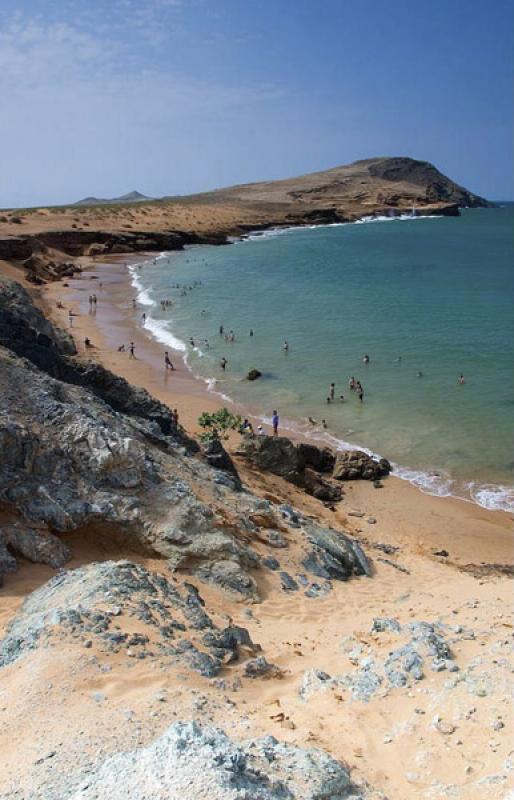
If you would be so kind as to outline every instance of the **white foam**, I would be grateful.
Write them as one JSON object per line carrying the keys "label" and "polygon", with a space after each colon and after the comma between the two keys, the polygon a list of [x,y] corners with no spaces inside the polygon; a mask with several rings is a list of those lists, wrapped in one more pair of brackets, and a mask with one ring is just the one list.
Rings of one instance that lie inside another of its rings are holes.
{"label": "white foam", "polygon": [[156,340],[168,346],[174,350],[184,353],[187,351],[186,344],[181,340],[172,334],[167,326],[166,322],[155,319],[148,315],[144,324],[144,328],[152,334]]}
{"label": "white foam", "polygon": [[137,269],[136,265],[131,265],[127,267],[131,277],[131,283],[133,287],[137,290],[137,301],[141,304],[146,306],[150,306],[155,305],[151,298],[147,290],[143,286],[136,271]]}
{"label": "white foam", "polygon": [[393,464],[394,475],[413,484],[422,491],[427,494],[443,497],[452,496],[455,482],[448,476],[437,472],[429,472],[421,470],[415,470]]}
{"label": "white foam", "polygon": [[485,508],[491,510],[500,510],[514,512],[514,486],[510,486],[489,484],[483,484],[469,483],[467,488],[473,501]]}
{"label": "white foam", "polygon": [[271,228],[260,231],[253,231],[238,240],[231,239],[232,244],[238,241],[242,243],[251,241],[253,242],[266,240],[286,233],[297,232],[304,230],[311,230],[320,228],[339,227],[350,225],[397,221],[413,221],[427,219],[437,219],[442,217],[442,215],[418,215],[414,213],[407,213],[396,215],[371,215],[365,216],[353,222],[343,222],[327,223]]}
{"label": "white foam", "polygon": [[427,219],[434,219],[441,218],[443,215],[417,215],[413,212],[408,214],[392,215],[377,215],[375,216],[371,215],[360,218],[362,219],[356,220],[354,224],[365,224],[381,222],[402,221],[411,221]]}

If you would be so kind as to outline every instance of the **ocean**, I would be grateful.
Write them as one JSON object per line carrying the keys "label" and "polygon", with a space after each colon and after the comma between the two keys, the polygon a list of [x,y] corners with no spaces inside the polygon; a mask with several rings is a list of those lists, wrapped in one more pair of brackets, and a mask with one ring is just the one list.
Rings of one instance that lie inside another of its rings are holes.
{"label": "ocean", "polygon": [[[146,327],[162,344],[181,351],[191,372],[205,380],[210,390],[240,402],[268,424],[273,408],[279,410],[282,430],[298,429],[334,447],[355,446],[390,458],[397,474],[430,493],[463,497],[488,508],[514,510],[514,204],[498,208],[464,210],[459,218],[438,217],[365,220],[358,223],[260,232],[227,246],[203,246],[166,254],[131,269],[139,300],[147,315]],[[353,375],[364,389],[363,402],[347,385]],[[244,376],[254,367],[262,372],[261,379],[250,383]],[[236,337],[232,343],[219,334],[220,325]],[[331,382],[335,383],[335,402],[327,403]],[[162,299],[173,299],[173,306],[162,308]],[[223,356],[228,362],[225,373],[218,364]]]}

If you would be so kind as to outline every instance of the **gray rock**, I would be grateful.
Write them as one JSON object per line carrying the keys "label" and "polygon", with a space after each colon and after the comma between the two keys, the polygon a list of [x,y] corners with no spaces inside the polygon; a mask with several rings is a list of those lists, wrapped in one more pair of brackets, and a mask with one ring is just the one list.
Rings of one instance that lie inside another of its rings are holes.
{"label": "gray rock", "polygon": [[[95,640],[101,650],[118,652],[121,646],[127,647],[127,655],[143,658],[150,647],[167,662],[182,664],[209,677],[215,676],[223,664],[237,660],[240,652],[254,654],[259,650],[245,629],[234,626],[218,630],[203,607],[203,601],[195,588],[187,583],[184,588],[141,566],[128,561],[96,563],[55,576],[29,596],[8,628],[5,638],[0,643],[0,667],[16,660],[37,647],[44,647],[56,641],[72,641],[80,634],[86,647]],[[133,619],[139,622],[139,630],[133,631]],[[112,615],[112,611],[122,610],[119,615]]]}
{"label": "gray rock", "polygon": [[252,678],[267,676],[269,677],[277,675],[280,671],[276,665],[270,663],[262,656],[246,661],[244,672],[245,676]]}
{"label": "gray rock", "polygon": [[280,574],[281,584],[281,588],[285,591],[298,591],[299,589],[298,583],[286,572],[282,571]]}
{"label": "gray rock", "polygon": [[327,596],[332,590],[332,585],[330,581],[325,581],[322,583],[312,583],[309,587],[304,593],[305,596],[309,598],[319,598]]}
{"label": "gray rock", "polygon": [[274,571],[280,569],[280,564],[277,559],[276,559],[272,557],[267,557],[262,559],[262,565]]}
{"label": "gray rock", "polygon": [[63,566],[71,557],[69,549],[58,537],[46,530],[38,530],[19,523],[5,524],[0,530],[0,584],[1,586],[3,574],[16,570],[16,560],[14,555],[21,556],[34,563],[46,564],[57,569]]}
{"label": "gray rock", "polygon": [[371,566],[358,543],[342,533],[310,523],[305,528],[308,541],[312,544],[313,548],[302,563],[306,570],[317,577],[327,579],[346,580],[353,575],[364,575],[371,576],[372,572]]}
{"label": "gray rock", "polygon": [[298,693],[302,700],[306,701],[314,694],[320,691],[325,691],[336,683],[329,674],[323,671],[314,669],[305,670]]}
{"label": "gray rock", "polygon": [[193,722],[176,722],[158,739],[147,747],[109,757],[92,772],[85,773],[74,781],[75,788],[65,793],[68,800],[96,800],[107,797],[111,800],[142,800],[159,797],[175,800],[190,798],[201,800],[360,800],[372,794],[352,783],[349,772],[344,766],[319,749],[304,749],[281,743],[272,737],[250,740],[235,744],[219,729],[200,726]]}

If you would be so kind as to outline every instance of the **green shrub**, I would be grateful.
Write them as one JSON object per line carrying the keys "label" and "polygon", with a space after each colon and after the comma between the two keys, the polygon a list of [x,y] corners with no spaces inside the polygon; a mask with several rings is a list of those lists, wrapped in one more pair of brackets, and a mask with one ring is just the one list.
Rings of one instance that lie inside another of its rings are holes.
{"label": "green shrub", "polygon": [[226,440],[228,437],[228,431],[239,429],[242,420],[240,416],[232,413],[225,407],[213,413],[203,412],[198,420],[199,425],[205,430],[200,435],[200,439],[205,442],[213,440]]}

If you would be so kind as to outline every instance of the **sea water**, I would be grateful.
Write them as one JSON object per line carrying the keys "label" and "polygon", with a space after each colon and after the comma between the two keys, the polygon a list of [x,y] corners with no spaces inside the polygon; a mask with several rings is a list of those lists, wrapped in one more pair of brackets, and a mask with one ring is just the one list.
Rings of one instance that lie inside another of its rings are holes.
{"label": "sea water", "polygon": [[[165,345],[182,351],[191,370],[223,397],[242,402],[268,423],[273,409],[280,411],[281,428],[303,430],[335,447],[351,444],[390,458],[398,474],[432,493],[463,496],[491,508],[514,509],[514,205],[492,209],[464,210],[459,218],[416,218],[367,220],[360,223],[262,232],[227,246],[196,247],[162,256],[132,269],[134,285],[147,316],[146,328]],[[363,383],[364,402],[347,387],[351,375]],[[251,367],[262,371],[262,378],[252,383],[244,378]],[[221,324],[226,332],[234,331],[234,343],[218,333]],[[335,402],[327,403],[331,382],[335,383]],[[161,299],[172,299],[172,307],[161,308]],[[219,367],[222,356],[228,360],[226,372]],[[466,383],[457,382],[462,373]]]}

